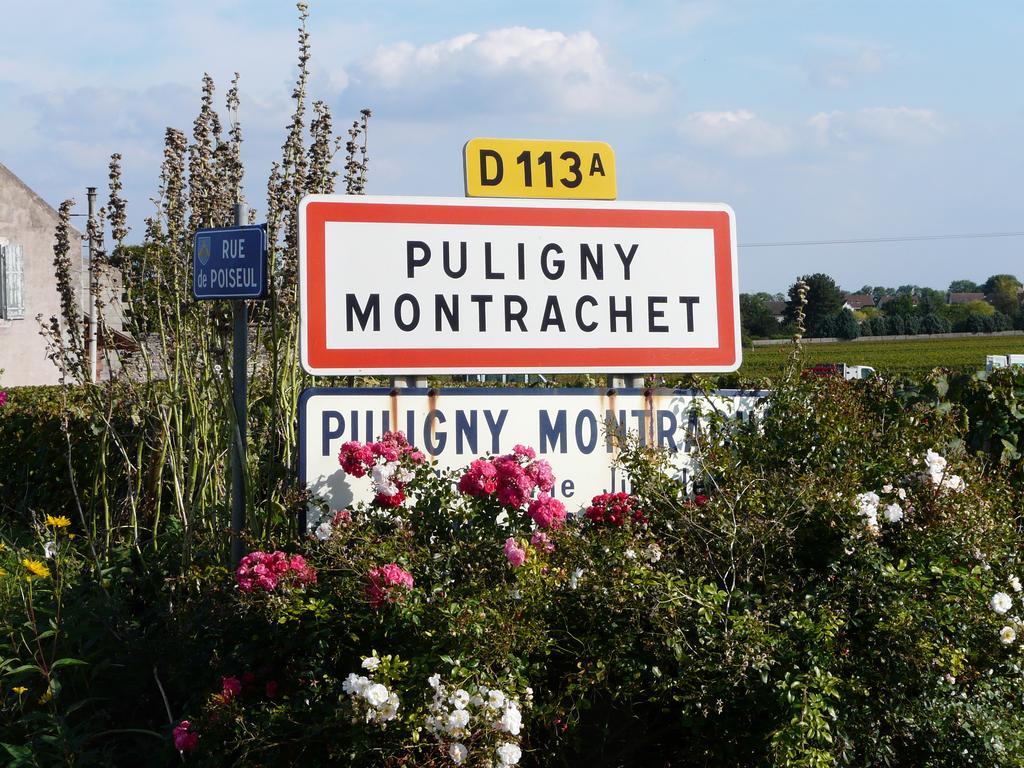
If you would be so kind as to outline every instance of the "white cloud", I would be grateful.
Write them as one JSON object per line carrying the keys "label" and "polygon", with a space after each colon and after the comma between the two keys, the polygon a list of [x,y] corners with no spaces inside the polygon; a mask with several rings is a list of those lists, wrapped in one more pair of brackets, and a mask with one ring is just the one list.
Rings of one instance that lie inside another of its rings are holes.
{"label": "white cloud", "polygon": [[456,113],[504,112],[573,115],[592,113],[619,114],[646,112],[663,104],[669,91],[663,78],[630,71],[611,62],[597,38],[588,31],[572,33],[522,27],[510,27],[478,33],[471,32],[422,46],[400,43],[379,48],[366,64],[351,72],[352,90],[393,114],[429,110],[439,117]]}
{"label": "white cloud", "polygon": [[686,117],[680,127],[681,132],[689,141],[700,146],[717,149],[738,157],[761,157],[785,154],[792,146],[791,132],[787,128],[770,123],[749,110],[738,109],[727,111],[705,111],[693,113]]}
{"label": "white cloud", "polygon": [[839,110],[819,113],[808,119],[808,125],[821,146],[862,143],[866,141],[876,141],[894,143],[916,143],[933,141],[946,133],[947,127],[936,111],[929,109],[901,106],[897,107],[871,107],[849,112]]}

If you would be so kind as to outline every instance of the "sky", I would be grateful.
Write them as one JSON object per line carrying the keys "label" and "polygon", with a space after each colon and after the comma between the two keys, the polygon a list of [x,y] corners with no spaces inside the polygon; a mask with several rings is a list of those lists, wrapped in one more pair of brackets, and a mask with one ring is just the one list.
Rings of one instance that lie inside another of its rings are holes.
{"label": "sky", "polygon": [[[1009,0],[980,3],[939,0],[691,0],[590,0],[482,2],[310,0],[311,97],[327,101],[341,130],[365,107],[371,107],[369,194],[463,196],[462,147],[473,136],[605,140],[616,152],[619,200],[729,203],[736,212],[741,291],[784,292],[799,274],[827,272],[849,291],[868,285],[946,287],[954,278],[980,281],[1002,271],[1024,277],[1024,237],[912,240],[885,243],[757,247],[769,243],[1024,231],[1024,90],[1019,83],[1024,67],[1024,4]],[[133,237],[138,239],[156,193],[164,130],[170,125],[191,133],[204,71],[216,78],[220,104],[234,72],[239,72],[247,199],[262,212],[267,174],[285,136],[295,72],[297,10],[289,0],[95,0],[89,3],[0,0],[6,34],[0,53],[0,160],[53,205],[72,196],[84,212],[86,186],[105,188],[110,153],[121,152]]]}

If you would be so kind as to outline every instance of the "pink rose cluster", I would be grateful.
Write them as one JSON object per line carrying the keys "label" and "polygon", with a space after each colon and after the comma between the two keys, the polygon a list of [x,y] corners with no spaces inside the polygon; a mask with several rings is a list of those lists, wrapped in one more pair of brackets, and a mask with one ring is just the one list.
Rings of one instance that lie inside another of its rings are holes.
{"label": "pink rose cluster", "polygon": [[372,608],[378,609],[387,603],[393,603],[399,601],[408,591],[412,590],[414,583],[412,575],[396,564],[392,563],[372,570],[367,574],[369,583],[365,589]]}
{"label": "pink rose cluster", "polygon": [[339,462],[346,473],[358,478],[364,476],[370,471],[378,458],[383,458],[385,462],[393,462],[407,456],[415,464],[423,464],[426,459],[424,454],[410,445],[404,432],[386,432],[377,442],[364,443],[349,441],[342,445],[339,455]]}
{"label": "pink rose cluster", "polygon": [[480,459],[474,461],[459,482],[459,490],[468,495],[481,498],[496,494],[498,502],[505,507],[520,508],[531,496],[535,488],[545,493],[550,491],[554,484],[554,476],[548,462],[536,459],[536,452],[531,448],[517,444],[511,453],[488,460]]}
{"label": "pink rose cluster", "polygon": [[224,701],[229,701],[240,695],[242,691],[242,682],[239,678],[232,676],[222,677],[222,689],[221,696]]}
{"label": "pink rose cluster", "polygon": [[352,514],[350,510],[346,509],[336,511],[332,518],[331,525],[334,526],[345,525],[352,522]]}
{"label": "pink rose cluster", "polygon": [[192,751],[198,746],[198,734],[191,730],[192,726],[189,720],[183,720],[173,729],[172,736],[175,749],[180,752]]}
{"label": "pink rose cluster", "polygon": [[555,545],[544,531],[538,530],[531,535],[530,544],[539,552],[550,553],[555,551]]}
{"label": "pink rose cluster", "polygon": [[620,492],[618,493],[606,493],[593,497],[591,504],[585,512],[586,517],[593,522],[612,525],[617,527],[621,526],[628,520],[642,524],[648,521],[642,510],[634,506],[634,499],[628,494]]}
{"label": "pink rose cluster", "polygon": [[6,391],[0,391],[0,407],[6,405],[8,399],[8,395]]}
{"label": "pink rose cluster", "polygon": [[529,504],[528,513],[540,529],[559,528],[563,525],[567,515],[566,508],[562,502],[552,497],[547,492],[542,492]]}
{"label": "pink rose cluster", "polygon": [[527,554],[526,549],[519,544],[515,538],[509,537],[504,544],[504,552],[509,564],[513,567],[519,567],[523,565],[527,558]]}
{"label": "pink rose cluster", "polygon": [[303,586],[316,583],[317,577],[315,569],[307,563],[301,555],[294,555],[290,557],[281,551],[268,552],[256,551],[244,556],[236,572],[236,580],[241,591],[248,593],[258,590],[269,592],[273,591],[282,583],[291,586]]}

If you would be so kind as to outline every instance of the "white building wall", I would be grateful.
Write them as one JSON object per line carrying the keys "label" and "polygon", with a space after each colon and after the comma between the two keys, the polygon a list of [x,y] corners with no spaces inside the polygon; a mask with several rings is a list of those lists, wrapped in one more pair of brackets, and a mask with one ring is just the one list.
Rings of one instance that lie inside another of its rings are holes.
{"label": "white building wall", "polygon": [[[55,233],[58,217],[56,210],[39,197],[7,168],[0,163],[0,237],[12,244],[20,244],[24,250],[24,319],[0,320],[0,387],[58,383],[58,369],[46,356],[46,344],[40,333],[41,326],[38,317],[45,321],[61,312],[53,268]],[[79,287],[82,268],[82,235],[72,229],[70,253],[75,287]]]}

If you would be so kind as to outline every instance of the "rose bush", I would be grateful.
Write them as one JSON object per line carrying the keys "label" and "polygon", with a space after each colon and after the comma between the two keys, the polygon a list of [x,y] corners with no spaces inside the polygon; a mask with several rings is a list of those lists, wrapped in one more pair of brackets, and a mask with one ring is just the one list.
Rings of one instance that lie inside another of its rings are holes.
{"label": "rose bush", "polygon": [[[1019,644],[1024,608],[1019,590],[1019,519],[1004,478],[961,450],[954,415],[922,403],[907,409],[890,385],[824,381],[781,387],[760,420],[744,424],[711,420],[694,486],[685,488],[664,471],[665,458],[632,441],[620,455],[634,482],[632,494],[603,494],[571,516],[548,496],[552,469],[523,445],[507,456],[480,458],[462,472],[437,474],[410,453],[347,443],[338,461],[360,457],[363,482],[374,484],[374,502],[347,510],[322,510],[300,548],[317,578],[276,590],[242,590],[243,571],[207,599],[236,615],[209,660],[209,689],[182,712],[198,741],[187,757],[193,763],[376,765],[665,765],[1021,765],[1024,754]],[[219,676],[252,669],[255,682],[225,698]],[[401,504],[382,497],[379,467],[403,484]],[[278,694],[264,694],[271,677]]]}
{"label": "rose bush", "polygon": [[630,439],[618,455],[633,484],[631,494],[608,493],[566,505],[550,496],[554,470],[527,447],[473,461],[464,471],[439,474],[397,434],[343,448],[339,457],[367,487],[371,503],[311,512],[307,536],[255,543],[236,572],[197,559],[175,578],[144,578],[131,551],[117,570],[96,570],[81,532],[66,515],[40,517],[32,536],[7,539],[0,555],[5,644],[0,744],[23,765],[58,765],[70,753],[83,765],[123,764],[145,754],[150,764],[239,765],[556,765],[1011,766],[1024,764],[1020,643],[1024,635],[1019,497],[1013,470],[971,453],[961,438],[958,412],[885,383],[814,380],[781,385],[756,421],[732,422],[710,414],[689,488],[667,473],[667,458]]}

